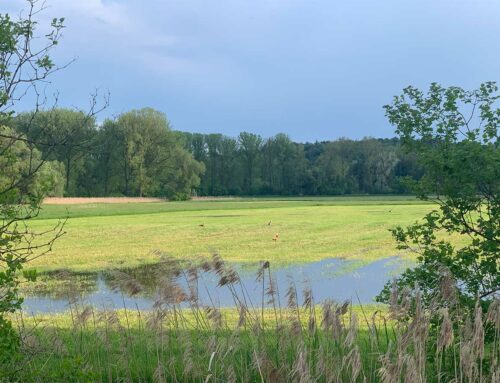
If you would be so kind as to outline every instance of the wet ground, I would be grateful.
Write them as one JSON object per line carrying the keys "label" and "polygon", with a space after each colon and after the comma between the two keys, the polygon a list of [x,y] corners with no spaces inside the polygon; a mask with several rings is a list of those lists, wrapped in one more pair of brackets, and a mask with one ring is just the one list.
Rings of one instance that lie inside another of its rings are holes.
{"label": "wet ground", "polygon": [[[173,280],[188,294],[195,286],[197,301],[201,304],[213,305],[221,307],[235,307],[234,296],[227,285],[220,287],[220,275],[212,270],[197,269],[195,282],[185,269],[173,275],[171,265],[160,264],[146,266],[136,269],[94,274],[78,275],[67,273],[60,273],[44,277],[45,283],[25,293],[24,310],[31,313],[41,313],[60,312],[68,310],[70,303],[90,304],[98,308],[118,309],[122,308],[147,310],[152,308],[155,302],[158,302],[161,288],[171,289]],[[367,264],[356,261],[334,258],[312,263],[296,264],[265,269],[264,287],[261,279],[256,281],[256,275],[259,265],[230,265],[238,274],[240,282],[235,285],[235,289],[248,300],[250,305],[260,306],[262,302],[262,292],[269,287],[269,270],[275,282],[276,293],[282,304],[286,305],[285,293],[293,280],[301,302],[301,291],[306,287],[310,287],[313,293],[315,302],[319,303],[327,299],[339,301],[350,300],[354,303],[372,304],[376,296],[382,289],[386,283],[409,266],[408,262],[394,256]],[[171,281],[165,286],[165,280]]]}

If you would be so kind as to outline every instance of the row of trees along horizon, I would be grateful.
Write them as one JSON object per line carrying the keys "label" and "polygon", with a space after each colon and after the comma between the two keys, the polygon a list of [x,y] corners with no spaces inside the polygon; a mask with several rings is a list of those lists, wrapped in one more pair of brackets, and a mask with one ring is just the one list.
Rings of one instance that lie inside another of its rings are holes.
{"label": "row of trees along horizon", "polygon": [[[414,155],[403,151],[397,138],[385,139],[365,138],[361,140],[342,139],[310,143],[296,143],[283,133],[267,138],[248,132],[242,132],[236,137],[229,137],[222,134],[205,134],[173,131],[165,114],[150,108],[128,111],[99,125],[94,118],[78,111],[65,109],[21,113],[11,120],[9,128],[26,136],[26,153],[33,144],[41,155],[50,160],[44,171],[51,174],[48,195],[55,196],[151,196],[185,199],[192,195],[329,195],[406,193],[407,189],[401,179],[408,177],[418,179],[423,175]],[[68,136],[72,137],[61,145],[53,145]]]}

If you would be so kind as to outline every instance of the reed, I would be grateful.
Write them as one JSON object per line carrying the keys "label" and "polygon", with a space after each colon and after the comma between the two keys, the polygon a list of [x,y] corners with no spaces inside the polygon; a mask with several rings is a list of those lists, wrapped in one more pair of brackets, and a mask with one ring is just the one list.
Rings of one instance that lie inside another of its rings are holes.
{"label": "reed", "polygon": [[[329,300],[317,304],[310,288],[298,291],[293,280],[283,296],[277,291],[269,262],[262,263],[256,277],[263,289],[256,303],[241,284],[239,275],[215,253],[211,262],[201,262],[181,266],[176,260],[164,260],[170,272],[165,274],[158,289],[153,309],[147,312],[127,309],[99,310],[74,299],[70,302],[71,314],[28,317],[20,313],[16,320],[23,340],[23,357],[17,361],[16,379],[23,382],[299,382],[382,382],[386,383],[407,382],[500,382],[499,352],[500,328],[500,300],[493,300],[485,312],[479,303],[473,313],[464,312],[455,301],[453,280],[448,281],[431,307],[424,307],[418,290],[411,293],[394,291],[391,303],[386,309],[356,306],[349,302],[340,303]],[[204,287],[200,270],[213,272],[219,279],[219,287],[231,291],[236,309],[223,309],[213,304],[215,297],[209,297],[207,302],[202,302],[197,292]],[[116,283],[133,295],[140,292],[142,286],[129,275],[116,273]]]}

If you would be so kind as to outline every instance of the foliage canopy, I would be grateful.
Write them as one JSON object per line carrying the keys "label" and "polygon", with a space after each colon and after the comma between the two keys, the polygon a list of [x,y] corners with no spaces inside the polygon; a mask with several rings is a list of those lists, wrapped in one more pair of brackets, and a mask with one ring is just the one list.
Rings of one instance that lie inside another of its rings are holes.
{"label": "foliage canopy", "polygon": [[[428,298],[436,293],[446,273],[450,272],[460,288],[460,296],[463,302],[473,302],[477,297],[489,302],[500,288],[499,256],[500,248],[500,158],[498,135],[500,122],[499,93],[495,83],[489,82],[481,85],[477,90],[467,91],[457,87],[445,88],[437,84],[432,84],[427,94],[413,87],[406,88],[400,96],[395,97],[392,104],[384,106],[388,119],[394,125],[405,149],[415,153],[424,170],[424,176],[419,181],[409,180],[410,185],[421,199],[436,201],[440,208],[427,214],[422,221],[405,228],[399,227],[392,231],[400,249],[411,250],[418,253],[418,265],[415,269],[406,271],[396,283],[412,288],[417,283]],[[468,237],[468,244],[456,249],[445,236],[451,233],[458,233]],[[387,300],[389,288],[387,286],[381,298]]]}

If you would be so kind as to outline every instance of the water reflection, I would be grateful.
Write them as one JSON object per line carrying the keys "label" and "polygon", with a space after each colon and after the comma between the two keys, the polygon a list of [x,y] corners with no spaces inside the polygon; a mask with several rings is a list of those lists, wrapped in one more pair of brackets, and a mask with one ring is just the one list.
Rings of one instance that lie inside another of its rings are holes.
{"label": "water reflection", "polygon": [[[25,311],[36,313],[59,312],[68,310],[69,302],[77,300],[82,303],[94,305],[99,308],[117,309],[122,308],[147,310],[153,307],[158,288],[166,279],[175,280],[185,291],[189,291],[189,270],[175,271],[170,263],[166,262],[155,265],[147,265],[134,269],[94,274],[83,274],[78,275],[65,273],[48,276],[42,288],[33,288],[27,292],[23,306]],[[329,298],[339,301],[350,299],[354,302],[371,303],[387,281],[407,267],[409,263],[398,257],[391,257],[367,264],[356,261],[334,258],[311,263],[295,264],[275,268],[271,264],[271,273],[276,282],[276,289],[283,305],[285,301],[285,293],[291,280],[295,282],[298,290],[310,285],[317,303]],[[214,272],[200,267],[197,271],[197,281],[196,286],[199,302],[224,307],[231,307],[235,306],[232,294],[226,286],[218,287],[221,277]],[[260,305],[262,297],[262,282],[256,282],[256,275],[259,265],[246,265],[230,264],[238,274],[245,292],[254,305]]]}

